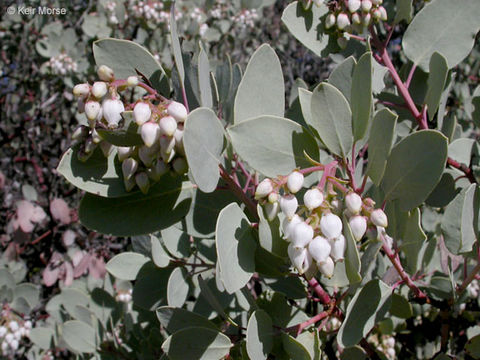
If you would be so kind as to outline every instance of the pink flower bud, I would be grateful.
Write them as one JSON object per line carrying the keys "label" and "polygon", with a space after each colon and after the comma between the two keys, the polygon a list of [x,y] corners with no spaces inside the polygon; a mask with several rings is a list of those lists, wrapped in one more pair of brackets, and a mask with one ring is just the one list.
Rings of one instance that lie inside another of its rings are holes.
{"label": "pink flower bud", "polygon": [[306,223],[302,222],[298,224],[293,228],[291,239],[293,244],[296,248],[302,248],[308,245],[311,240],[313,239],[314,231],[312,227]]}
{"label": "pink flower bud", "polygon": [[341,234],[343,227],[341,219],[335,214],[329,213],[330,214],[323,215],[320,221],[320,228],[324,236],[328,239],[338,238]]}
{"label": "pink flower bud", "polygon": [[105,82],[95,82],[92,87],[92,94],[95,98],[100,99],[107,94],[107,86]]}
{"label": "pink flower bud", "polygon": [[335,265],[333,259],[330,257],[328,257],[325,262],[319,263],[317,261],[317,266],[319,270],[322,274],[328,278],[330,278],[333,276],[334,272]]}
{"label": "pink flower bud", "polygon": [[103,116],[107,122],[109,128],[113,129],[117,128],[119,123],[122,119],[121,113],[125,111],[123,103],[117,99],[105,99],[102,104]]}
{"label": "pink flower bud", "polygon": [[362,239],[366,232],[367,228],[367,221],[365,217],[358,215],[351,218],[350,217],[349,223],[353,236],[356,241],[360,241]]}
{"label": "pink flower bud", "polygon": [[384,7],[380,6],[378,9],[378,10],[380,13],[380,20],[385,21],[389,20],[388,19],[388,15],[386,9]]}
{"label": "pink flower bud", "polygon": [[281,210],[287,218],[291,219],[295,214],[297,210],[298,206],[298,201],[295,195],[289,194],[288,194],[281,197],[279,203],[280,201],[280,206]]}
{"label": "pink flower bud", "polygon": [[169,159],[172,153],[174,154],[176,152],[173,150],[175,146],[175,138],[173,137],[161,136],[159,141],[162,155],[163,156]]}
{"label": "pink flower bud", "polygon": [[100,111],[100,104],[96,101],[88,101],[85,105],[85,113],[89,122],[96,120],[97,117]]}
{"label": "pink flower bud", "polygon": [[170,137],[174,135],[175,131],[177,128],[177,123],[175,119],[171,116],[167,116],[162,118],[161,118],[159,122],[160,129],[161,135],[165,135]]}
{"label": "pink flower bud", "polygon": [[151,168],[147,169],[147,173],[149,177],[150,178],[154,181],[159,181],[162,175],[168,172],[168,168],[166,164],[163,161],[157,160]]}
{"label": "pink flower bud", "polygon": [[267,197],[273,190],[273,186],[271,180],[267,178],[263,180],[263,181],[259,183],[256,189],[255,195],[255,199],[258,200]]}
{"label": "pink flower bud", "polygon": [[294,171],[288,176],[287,181],[287,186],[288,190],[292,193],[296,193],[297,192],[303,187],[304,179],[304,178],[303,174],[297,171]]}
{"label": "pink flower bud", "polygon": [[[155,159],[156,155],[154,151],[151,151],[153,147],[141,146],[138,151],[138,156],[142,162],[146,167],[150,167]],[[158,146],[157,149],[158,151]]]}
{"label": "pink flower bud", "polygon": [[83,84],[78,84],[74,86],[73,91],[72,91],[74,96],[79,97],[87,97],[90,92],[90,85],[87,83],[81,83]]}
{"label": "pink flower bud", "polygon": [[299,216],[295,214],[291,219],[290,219],[286,216],[282,223],[282,229],[284,236],[284,237],[287,241],[291,240],[292,232],[296,225],[302,222],[302,220]]}
{"label": "pink flower bud", "polygon": [[299,274],[303,274],[309,268],[313,261],[311,256],[306,248],[299,249],[294,247],[293,244],[290,244],[287,250],[290,259],[294,267],[298,270]]}
{"label": "pink flower bud", "polygon": [[127,79],[127,86],[132,87],[134,87],[138,85],[139,81],[138,82],[138,77],[136,76],[129,76]]}
{"label": "pink flower bud", "polygon": [[344,13],[340,13],[337,17],[336,23],[337,21],[337,27],[339,30],[343,30],[348,26],[350,25],[350,21],[348,15]]}
{"label": "pink flower bud", "polygon": [[137,125],[141,126],[142,125],[150,120],[152,112],[148,103],[140,102],[138,102],[135,106],[133,112],[133,117]]}
{"label": "pink flower bud", "polygon": [[310,212],[311,211],[317,208],[323,203],[324,199],[323,193],[317,188],[315,188],[307,191],[304,195],[304,204],[307,208]]}
{"label": "pink flower bud", "polygon": [[268,202],[272,204],[278,202],[279,198],[278,193],[274,192],[271,192],[268,196]]}
{"label": "pink flower bud", "polygon": [[131,158],[127,158],[129,159],[124,160],[122,164],[122,171],[124,178],[128,180],[129,179],[133,177],[138,168],[138,163],[135,159]]}
{"label": "pink flower bud", "polygon": [[351,214],[355,214],[359,213],[362,208],[362,199],[357,193],[353,192],[352,192],[345,196],[345,203],[347,208],[350,212]]}
{"label": "pink flower bud", "polygon": [[379,209],[376,209],[371,213],[370,218],[371,221],[374,225],[379,226],[385,228],[388,226],[388,219],[386,215],[383,210]]}
{"label": "pink flower bud", "polygon": [[122,162],[129,157],[134,153],[135,149],[134,147],[118,147],[117,150],[117,155],[120,162]]}
{"label": "pink flower bud", "polygon": [[329,29],[333,27],[334,26],[336,22],[336,18],[334,14],[330,13],[326,18],[325,23],[325,29]]}
{"label": "pink flower bud", "polygon": [[348,0],[348,10],[352,13],[356,12],[360,7],[361,5],[361,1],[359,0]]}
{"label": "pink flower bud", "polygon": [[372,4],[375,6],[377,6],[382,5],[383,1],[384,0],[371,0]]}
{"label": "pink flower bud", "polygon": [[325,262],[328,257],[329,257],[331,250],[331,246],[328,240],[325,238],[321,236],[317,236],[309,243],[308,248],[310,254],[314,260],[318,263]]}
{"label": "pink flower bud", "polygon": [[348,39],[343,36],[337,38],[337,43],[340,49],[344,50],[347,47],[348,43]]}
{"label": "pink flower bud", "polygon": [[137,185],[140,189],[143,194],[147,194],[150,186],[150,182],[148,176],[145,172],[141,172],[135,175],[135,181]]}
{"label": "pink flower bud", "polygon": [[363,20],[362,18],[363,25],[367,27],[368,26],[371,24],[372,18],[370,13],[368,13],[363,15]]}
{"label": "pink flower bud", "polygon": [[98,70],[97,73],[100,79],[107,82],[114,80],[114,70],[109,67],[105,65],[101,65]]}
{"label": "pink flower bud", "polygon": [[352,23],[356,25],[357,25],[361,24],[362,20],[360,15],[357,13],[353,13],[351,17],[352,17]]}
{"label": "pink flower bud", "polygon": [[344,256],[346,247],[346,241],[344,236],[340,235],[337,239],[332,239],[330,242],[332,250],[331,251],[330,255],[331,257],[335,262],[344,260]]}
{"label": "pink flower bud", "polygon": [[154,145],[154,143],[158,142],[158,141],[160,137],[160,129],[158,124],[153,122],[146,122],[148,123],[144,123],[141,127],[141,135],[142,139],[147,147],[150,147]]}
{"label": "pink flower bud", "polygon": [[279,203],[277,202],[273,203],[267,202],[265,205],[265,211],[267,218],[269,221],[273,221],[273,219],[275,219],[279,211]]}
{"label": "pink flower bud", "polygon": [[361,5],[362,11],[366,13],[370,11],[372,7],[372,2],[369,0],[362,0]]}
{"label": "pink flower bud", "polygon": [[167,107],[167,113],[171,116],[178,122],[183,122],[186,120],[187,116],[188,115],[187,110],[184,105],[180,103],[175,101],[171,101],[171,102]]}

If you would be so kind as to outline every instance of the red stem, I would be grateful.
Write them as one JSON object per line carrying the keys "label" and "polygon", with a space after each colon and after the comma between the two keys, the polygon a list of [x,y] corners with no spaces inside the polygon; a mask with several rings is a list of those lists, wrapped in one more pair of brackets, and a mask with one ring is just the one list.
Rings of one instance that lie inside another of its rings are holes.
{"label": "red stem", "polygon": [[307,281],[309,285],[315,292],[323,304],[328,304],[331,302],[331,298],[329,295],[322,287],[315,278],[311,278],[313,279],[307,280]]}

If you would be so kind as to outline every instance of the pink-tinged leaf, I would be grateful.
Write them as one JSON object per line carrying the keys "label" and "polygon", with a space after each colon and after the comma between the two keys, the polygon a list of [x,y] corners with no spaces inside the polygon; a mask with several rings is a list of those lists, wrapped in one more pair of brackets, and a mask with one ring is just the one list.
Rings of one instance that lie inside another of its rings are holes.
{"label": "pink-tinged leaf", "polygon": [[16,219],[17,221],[13,223],[13,227],[17,229],[20,227],[23,232],[28,233],[32,232],[34,227],[32,221],[32,217],[34,217],[35,209],[33,204],[25,200],[21,200],[16,203],[17,210],[16,208]]}
{"label": "pink-tinged leaf", "polygon": [[[86,272],[89,267],[92,255],[88,253],[83,256],[83,257],[77,265],[75,265],[73,274],[74,278],[77,278],[81,276]],[[76,252],[79,253],[83,253],[80,251]]]}
{"label": "pink-tinged leaf", "polygon": [[92,256],[89,266],[89,271],[92,276],[97,279],[104,278],[106,273],[106,265],[104,259],[101,257],[94,257]]}
{"label": "pink-tinged leaf", "polygon": [[65,231],[62,236],[62,241],[65,247],[69,247],[70,246],[75,242],[76,234],[75,232],[69,229]]}
{"label": "pink-tinged leaf", "polygon": [[5,176],[1,171],[0,174],[0,190],[2,190],[5,186],[6,179]]}
{"label": "pink-tinged leaf", "polygon": [[50,203],[50,212],[52,216],[54,219],[62,224],[69,224],[71,221],[70,209],[67,204],[64,200],[59,198],[54,198]]}
{"label": "pink-tinged leaf", "polygon": [[59,266],[52,267],[50,262],[44,270],[42,275],[44,284],[48,287],[54,285],[57,281],[59,276],[60,268]]}

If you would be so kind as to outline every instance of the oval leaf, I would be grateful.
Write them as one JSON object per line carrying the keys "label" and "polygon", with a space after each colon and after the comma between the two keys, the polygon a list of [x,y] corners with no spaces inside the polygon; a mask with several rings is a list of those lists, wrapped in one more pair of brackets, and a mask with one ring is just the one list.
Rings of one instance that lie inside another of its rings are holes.
{"label": "oval leaf", "polygon": [[125,252],[115,256],[111,259],[110,259],[106,265],[106,270],[112,275],[117,278],[124,280],[135,280],[140,270],[150,259],[143,255],[138,253],[130,252]]}
{"label": "oval leaf", "polygon": [[273,346],[273,332],[272,321],[269,315],[263,310],[256,310],[251,316],[248,322],[246,336],[246,345],[248,356],[252,359],[267,359],[268,356]]}
{"label": "oval leaf", "polygon": [[65,322],[62,327],[62,336],[65,342],[74,352],[81,353],[92,353],[96,351],[96,333],[94,328],[87,324],[83,322],[76,320],[71,320]]}
{"label": "oval leaf", "polygon": [[206,108],[199,108],[190,113],[185,124],[185,128],[183,140],[187,159],[195,182],[202,191],[208,193],[214,191],[217,185],[219,177],[219,165],[223,149],[224,139],[224,130],[222,125],[213,111]]}
{"label": "oval leaf", "polygon": [[395,146],[388,158],[384,176],[381,186],[385,194],[385,200],[393,200],[398,199],[400,209],[404,211],[409,211],[423,203],[428,196],[433,190],[440,179],[445,166],[447,155],[447,139],[440,132],[433,130],[424,130],[412,134],[406,137]]}
{"label": "oval leaf", "polygon": [[462,0],[460,7],[457,2],[449,0],[435,0],[426,4],[424,8],[418,13],[410,24],[405,33],[403,39],[403,46],[407,57],[426,72],[429,70],[429,61],[434,52],[439,52],[446,58],[448,65],[448,69],[454,67],[468,55],[474,44],[475,35],[480,28],[480,24],[478,20],[480,16],[480,8],[478,0]]}
{"label": "oval leaf", "polygon": [[255,51],[248,64],[244,75],[240,83],[236,94],[234,106],[234,123],[237,124],[245,120],[263,115],[283,116],[285,105],[285,94],[284,81],[280,62],[274,50],[268,44],[264,44]]}
{"label": "oval leaf", "polygon": [[301,126],[290,120],[278,117],[270,116],[263,116],[244,121],[237,125],[228,128],[228,132],[235,150],[251,167],[269,177],[275,177],[279,175],[285,175],[289,173],[297,167],[308,167],[310,164],[304,155],[304,151],[309,154],[312,158],[318,158],[318,146],[312,136]]}
{"label": "oval leaf", "polygon": [[216,240],[217,255],[221,273],[221,278],[228,293],[233,293],[243,287],[249,281],[255,270],[255,253],[256,243],[252,233],[251,225],[242,210],[236,203],[232,203],[224,208],[220,213],[217,220],[215,241]]}
{"label": "oval leaf", "polygon": [[169,278],[167,286],[167,301],[169,306],[178,307],[182,307],[188,295],[189,289],[189,285],[187,281],[187,273],[185,269],[180,267],[176,267],[172,272]]}
{"label": "oval leaf", "polygon": [[203,360],[222,359],[228,354],[232,344],[229,338],[216,330],[200,327],[189,327],[178,331],[166,339],[162,345],[162,349],[168,356],[172,360],[181,360],[190,359]]}
{"label": "oval leaf", "polygon": [[205,328],[218,329],[215,325],[205,317],[190,311],[179,308],[164,306],[156,309],[156,313],[161,325],[171,334],[188,327],[196,326]]}

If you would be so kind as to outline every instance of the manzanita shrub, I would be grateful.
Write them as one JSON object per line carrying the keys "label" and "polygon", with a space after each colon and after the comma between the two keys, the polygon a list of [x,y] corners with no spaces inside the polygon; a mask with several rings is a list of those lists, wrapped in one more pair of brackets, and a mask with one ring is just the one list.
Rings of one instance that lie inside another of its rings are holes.
{"label": "manzanita shrub", "polygon": [[[480,153],[477,142],[480,88],[476,88],[469,106],[459,110],[452,102],[470,86],[458,83],[480,28],[480,1],[345,0],[315,1],[294,1],[285,8],[281,19],[291,35],[318,57],[330,57],[337,63],[328,79],[310,88],[301,78],[290,91],[290,101],[285,104],[285,80],[277,53],[266,43],[253,53],[244,72],[238,64],[213,62],[201,42],[194,54],[182,50],[173,6],[169,18],[170,44],[175,66],[168,70],[145,48],[132,41],[106,38],[93,43],[98,79],[73,86],[80,124],[71,137],[75,140],[56,170],[84,194],[79,206],[79,222],[94,232],[131,239],[131,251],[118,253],[105,264],[93,255],[81,257],[81,265],[64,262],[59,254],[43,273],[44,279],[66,283],[45,305],[45,316],[32,323],[29,314],[39,301],[39,289],[23,281],[26,269],[2,263],[0,288],[4,305],[0,329],[2,355],[12,358],[22,342],[30,341],[29,358],[45,358],[62,352],[86,359],[358,359],[480,358],[479,292],[480,250],[478,242],[480,197],[477,187]],[[11,226],[29,227],[45,218],[31,203],[21,205],[30,218],[16,217]],[[164,22],[163,8],[146,11],[134,4],[136,15],[150,22]],[[91,272],[84,282],[72,281],[87,271]],[[109,22],[119,21],[112,13]]]}

